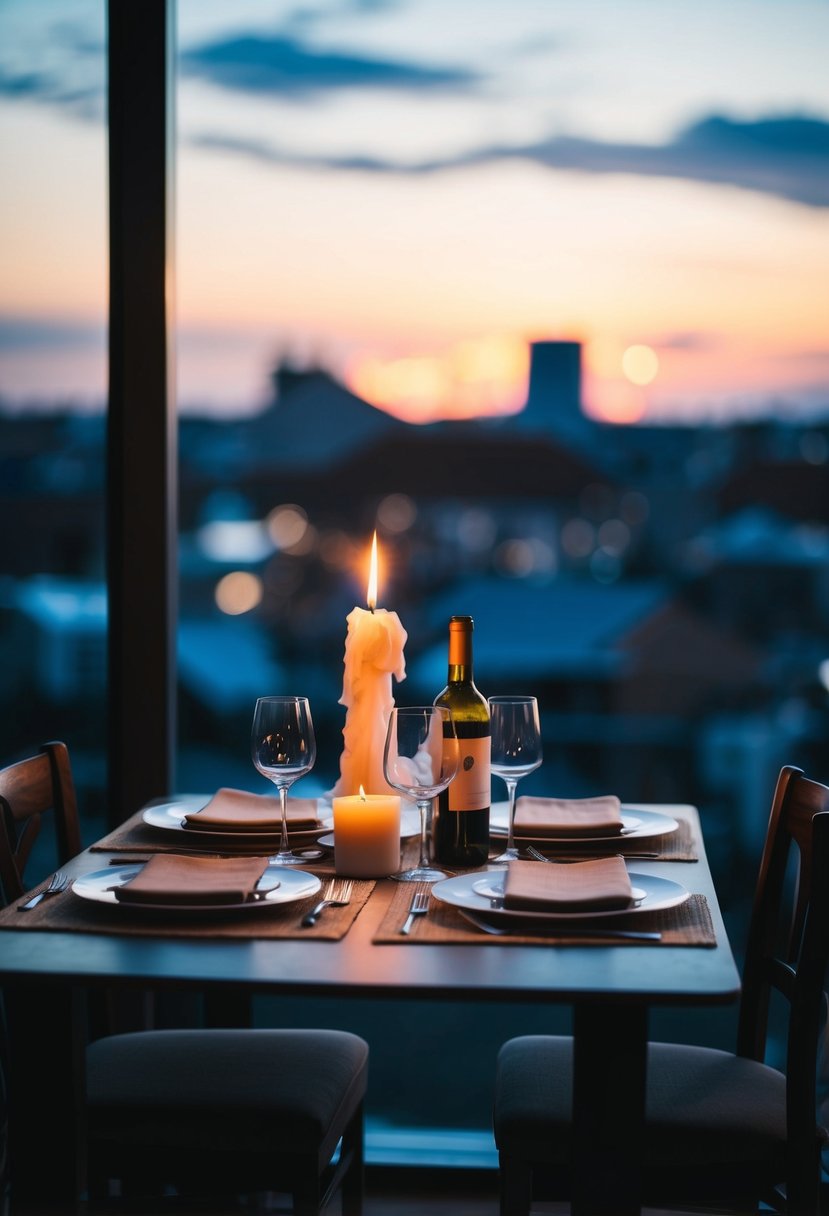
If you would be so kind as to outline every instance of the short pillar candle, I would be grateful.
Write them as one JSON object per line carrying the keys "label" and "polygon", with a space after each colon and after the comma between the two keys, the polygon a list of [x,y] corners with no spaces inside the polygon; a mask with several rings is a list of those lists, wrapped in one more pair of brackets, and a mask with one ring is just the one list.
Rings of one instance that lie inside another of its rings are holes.
{"label": "short pillar candle", "polygon": [[335,857],[335,870],[337,874],[358,878],[384,877],[398,870],[400,865],[400,797],[386,794],[363,794],[362,789],[358,795],[333,797]]}

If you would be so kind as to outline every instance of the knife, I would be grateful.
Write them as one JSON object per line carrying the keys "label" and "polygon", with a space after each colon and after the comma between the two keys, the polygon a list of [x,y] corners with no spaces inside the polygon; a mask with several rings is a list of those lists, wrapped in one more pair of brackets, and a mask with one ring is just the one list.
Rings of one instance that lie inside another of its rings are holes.
{"label": "knife", "polygon": [[533,928],[524,928],[494,925],[485,919],[465,909],[457,908],[461,915],[484,931],[493,935],[506,936],[515,933],[522,935],[532,934],[565,938],[574,937],[598,940],[610,939],[650,941],[660,941],[662,937],[661,932],[655,931],[623,930],[605,930],[597,928],[556,928],[551,930],[543,927]]}

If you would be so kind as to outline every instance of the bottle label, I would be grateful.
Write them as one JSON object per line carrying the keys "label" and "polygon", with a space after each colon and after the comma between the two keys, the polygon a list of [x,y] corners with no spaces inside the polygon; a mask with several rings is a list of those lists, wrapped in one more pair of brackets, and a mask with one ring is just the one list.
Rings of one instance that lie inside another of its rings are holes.
{"label": "bottle label", "polygon": [[490,773],[491,739],[488,735],[484,737],[472,738],[459,738],[459,766],[457,774],[448,787],[448,802],[450,811],[456,812],[480,810],[490,806]]}

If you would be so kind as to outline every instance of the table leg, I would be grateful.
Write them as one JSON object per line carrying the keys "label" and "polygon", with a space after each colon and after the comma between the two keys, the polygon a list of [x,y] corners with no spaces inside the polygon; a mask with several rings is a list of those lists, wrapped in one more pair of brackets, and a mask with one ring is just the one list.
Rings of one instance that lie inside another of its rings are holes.
{"label": "table leg", "polygon": [[645,1005],[616,1003],[607,1000],[577,1004],[574,1011],[574,1065],[573,1114],[574,1142],[572,1216],[632,1216],[641,1212],[642,1138],[644,1122],[647,1049],[647,1009]]}
{"label": "table leg", "polygon": [[85,1152],[83,1108],[85,1086],[84,1077],[85,1004],[82,992],[64,987],[9,987],[4,996],[8,1049],[5,1065],[8,1071],[10,1200],[12,1216],[18,1213],[74,1212],[85,1183]]}

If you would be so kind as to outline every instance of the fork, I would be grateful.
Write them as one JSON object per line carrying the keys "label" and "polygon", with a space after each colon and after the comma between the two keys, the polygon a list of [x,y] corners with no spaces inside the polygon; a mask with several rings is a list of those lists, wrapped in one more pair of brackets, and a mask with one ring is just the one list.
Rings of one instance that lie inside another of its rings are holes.
{"label": "fork", "polygon": [[28,910],[35,907],[45,898],[63,891],[69,884],[70,880],[69,876],[63,872],[58,870],[53,875],[48,886],[43,890],[19,906],[19,910]]}
{"label": "fork", "polygon": [[430,893],[428,887],[424,887],[415,891],[411,902],[406,920],[399,930],[400,934],[405,935],[409,934],[415,920],[418,916],[425,915],[428,911],[429,899]]}
{"label": "fork", "polygon": [[301,919],[301,925],[306,928],[314,925],[324,909],[333,906],[345,906],[350,903],[353,886],[353,881],[349,879],[343,882],[337,891],[334,880],[330,880],[326,888],[323,899],[309,912]]}
{"label": "fork", "polygon": [[[563,863],[563,858],[555,859],[545,855],[531,845],[528,845],[525,851],[532,859],[550,864],[559,864]],[[624,852],[623,856],[628,859],[643,860],[652,860],[658,857],[657,852],[648,852],[632,853]],[[572,860],[593,859],[602,855],[597,853],[581,854],[572,853],[567,856]]]}

